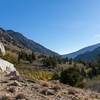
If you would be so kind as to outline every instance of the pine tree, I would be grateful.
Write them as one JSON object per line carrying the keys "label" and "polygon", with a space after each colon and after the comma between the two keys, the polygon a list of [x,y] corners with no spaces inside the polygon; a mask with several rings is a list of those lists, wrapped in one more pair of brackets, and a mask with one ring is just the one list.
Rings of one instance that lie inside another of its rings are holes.
{"label": "pine tree", "polygon": [[32,52],[32,60],[36,60],[36,58],[34,52]]}
{"label": "pine tree", "polygon": [[20,62],[21,57],[21,53],[19,51],[18,56],[18,62]]}

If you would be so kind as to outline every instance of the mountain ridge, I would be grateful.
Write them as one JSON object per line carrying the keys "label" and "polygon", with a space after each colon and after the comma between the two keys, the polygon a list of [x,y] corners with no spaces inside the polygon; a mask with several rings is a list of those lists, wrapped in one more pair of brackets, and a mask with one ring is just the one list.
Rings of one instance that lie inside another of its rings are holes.
{"label": "mountain ridge", "polygon": [[83,54],[78,55],[75,59],[87,60],[88,61],[96,60],[97,59],[99,54],[100,54],[100,47],[97,48],[92,51],[88,52],[86,52]]}
{"label": "mountain ridge", "polygon": [[29,39],[19,32],[16,32],[12,30],[5,30],[1,28],[0,29],[0,40],[4,42],[5,44],[5,42],[9,44],[11,44],[15,46],[18,46],[20,48],[26,48],[37,52],[40,53],[46,54],[51,56],[55,55],[58,56],[59,54],[51,50],[50,50],[43,46],[38,43],[34,42],[34,41]]}
{"label": "mountain ridge", "polygon": [[89,46],[88,46],[79,50],[75,52],[63,55],[61,56],[65,58],[65,57],[72,58],[76,58],[78,55],[83,54],[86,52],[91,51],[92,51],[97,48],[100,47],[100,43],[96,44],[93,45]]}

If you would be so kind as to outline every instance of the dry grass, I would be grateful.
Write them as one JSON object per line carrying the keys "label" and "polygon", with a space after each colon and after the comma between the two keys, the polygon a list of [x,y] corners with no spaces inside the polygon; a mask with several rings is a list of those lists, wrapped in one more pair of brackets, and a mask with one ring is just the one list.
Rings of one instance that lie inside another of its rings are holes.
{"label": "dry grass", "polygon": [[31,69],[25,68],[23,69],[18,69],[18,70],[23,77],[29,78],[33,80],[40,79],[41,80],[48,81],[52,79],[53,73],[54,72],[50,72],[41,70],[37,70],[30,68]]}
{"label": "dry grass", "polygon": [[18,56],[19,55],[15,53],[10,51],[6,51],[6,54],[11,56],[15,58],[17,61]]}

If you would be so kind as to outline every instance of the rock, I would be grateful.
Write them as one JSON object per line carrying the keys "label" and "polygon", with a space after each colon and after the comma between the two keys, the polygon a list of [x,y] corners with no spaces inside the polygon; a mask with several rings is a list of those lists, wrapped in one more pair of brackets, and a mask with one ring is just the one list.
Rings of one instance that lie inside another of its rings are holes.
{"label": "rock", "polygon": [[14,66],[14,65],[9,62],[2,59],[0,59],[0,71],[3,72],[8,72],[6,73],[15,72],[13,71],[17,72]]}
{"label": "rock", "polygon": [[48,89],[47,95],[55,95],[56,92],[54,92],[56,91],[52,89]]}
{"label": "rock", "polygon": [[27,82],[31,83],[35,83],[35,81],[28,79],[27,78]]}
{"label": "rock", "polygon": [[[14,66],[14,65],[7,61],[2,59],[0,59],[0,70],[1,72],[5,72],[9,73],[12,72],[16,72],[17,76],[19,74],[16,70]],[[3,56],[5,55],[5,49],[4,45],[0,42],[0,50]]]}
{"label": "rock", "polygon": [[16,76],[14,77],[19,76],[20,76],[18,71],[12,71],[14,72],[9,72],[11,73],[7,76]]}
{"label": "rock", "polygon": [[68,91],[69,96],[70,95],[75,95],[76,92],[74,90],[70,89]]}
{"label": "rock", "polygon": [[8,85],[9,86],[19,86],[20,88],[21,84],[17,81],[14,81],[14,82]]}
{"label": "rock", "polygon": [[4,57],[5,53],[5,49],[4,46],[0,41],[0,48],[1,52],[3,55]]}

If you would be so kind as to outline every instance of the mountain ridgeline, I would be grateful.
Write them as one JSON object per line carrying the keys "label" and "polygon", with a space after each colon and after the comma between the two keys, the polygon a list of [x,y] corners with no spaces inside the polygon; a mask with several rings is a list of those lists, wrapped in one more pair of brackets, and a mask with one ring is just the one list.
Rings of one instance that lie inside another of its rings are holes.
{"label": "mountain ridgeline", "polygon": [[79,59],[83,60],[88,61],[96,60],[98,57],[99,54],[100,56],[100,47],[96,48],[96,49],[92,51],[88,51],[83,54],[78,55],[75,59]]}
{"label": "mountain ridgeline", "polygon": [[61,56],[65,58],[66,57],[75,59],[88,60],[93,60],[97,59],[98,54],[100,54],[100,43],[98,44],[94,44],[96,45],[89,46],[85,48],[81,49],[78,51],[68,54]]}
{"label": "mountain ridgeline", "polygon": [[[15,51],[15,48],[23,50],[25,49],[27,50],[31,50],[39,53],[48,55],[52,56],[56,55],[54,56],[59,56],[59,54],[48,49],[41,45],[37,43],[32,40],[29,39],[20,33],[18,32],[16,32],[12,30],[5,30],[1,28],[0,29],[0,41],[4,44],[11,49],[12,48],[14,48]],[[97,57],[100,53],[100,43],[90,46],[84,48],[72,53],[64,55],[62,55],[63,58],[67,58],[66,57],[75,59],[86,60],[93,60],[97,59]]]}
{"label": "mountain ridgeline", "polygon": [[37,43],[27,38],[20,33],[19,32],[15,32],[12,30],[5,30],[1,28],[0,29],[0,41],[1,41],[5,44],[15,46],[19,48],[23,48],[24,50],[24,48],[35,51],[39,53],[46,54],[51,56],[56,55],[56,56],[60,54],[58,54],[52,51]]}

